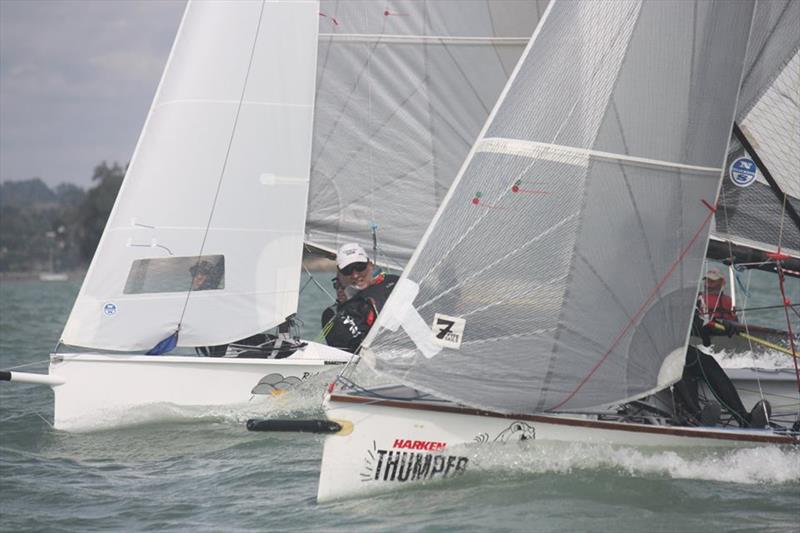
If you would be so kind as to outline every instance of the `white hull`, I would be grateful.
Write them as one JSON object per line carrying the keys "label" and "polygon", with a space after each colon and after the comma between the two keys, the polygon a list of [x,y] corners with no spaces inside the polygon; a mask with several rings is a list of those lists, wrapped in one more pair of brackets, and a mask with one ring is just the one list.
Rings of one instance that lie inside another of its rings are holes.
{"label": "white hull", "polygon": [[[258,396],[288,388],[312,375],[335,368],[349,359],[350,354],[317,343],[309,343],[307,347],[285,359],[243,359],[219,357],[76,354],[59,354],[51,356],[49,375],[64,383],[54,386],[54,425],[56,429],[75,430],[96,427],[126,425],[137,419],[137,411],[146,406],[163,405],[174,407],[214,407],[245,406],[257,400]],[[254,389],[260,382],[260,390],[254,394]]]}
{"label": "white hull", "polygon": [[601,421],[589,417],[530,415],[508,416],[463,408],[447,402],[382,400],[365,397],[333,395],[326,403],[327,416],[343,425],[343,430],[325,438],[318,493],[319,501],[362,495],[398,488],[414,481],[432,481],[456,476],[470,469],[471,447],[523,440],[599,443],[615,445],[673,447],[704,447],[800,444],[800,439],[777,435],[767,430],[749,430],[710,428],[686,428]]}

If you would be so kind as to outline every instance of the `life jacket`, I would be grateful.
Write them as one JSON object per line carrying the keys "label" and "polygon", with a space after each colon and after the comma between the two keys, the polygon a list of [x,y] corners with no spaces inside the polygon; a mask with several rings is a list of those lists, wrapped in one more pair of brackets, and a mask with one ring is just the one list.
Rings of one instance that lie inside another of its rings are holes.
{"label": "life jacket", "polygon": [[335,315],[330,321],[330,328],[326,335],[326,341],[328,345],[348,351],[354,352],[359,347],[374,323],[399,278],[397,275],[382,274],[380,278],[376,278],[376,283],[365,289],[340,305]]}
{"label": "life jacket", "polygon": [[716,319],[736,321],[737,317],[733,311],[733,307],[731,298],[723,293],[712,293],[708,292],[700,295],[699,300],[699,311],[704,323],[704,324]]}

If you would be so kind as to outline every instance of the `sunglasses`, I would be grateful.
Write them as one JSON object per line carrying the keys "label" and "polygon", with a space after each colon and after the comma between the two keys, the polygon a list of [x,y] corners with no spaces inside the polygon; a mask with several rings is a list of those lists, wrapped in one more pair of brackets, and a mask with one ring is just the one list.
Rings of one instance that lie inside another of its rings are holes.
{"label": "sunglasses", "polygon": [[353,263],[341,269],[340,268],[341,273],[347,276],[351,275],[354,271],[359,273],[364,271],[367,267],[368,263],[366,262],[356,262],[358,263]]}

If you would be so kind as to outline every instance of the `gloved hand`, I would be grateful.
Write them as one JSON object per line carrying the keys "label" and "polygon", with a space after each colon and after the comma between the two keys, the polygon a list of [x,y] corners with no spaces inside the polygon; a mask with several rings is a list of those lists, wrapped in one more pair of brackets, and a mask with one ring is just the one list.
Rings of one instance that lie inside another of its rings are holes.
{"label": "gloved hand", "polygon": [[728,320],[721,319],[717,321],[724,327],[724,334],[729,338],[734,335],[739,333],[739,329],[736,324]]}

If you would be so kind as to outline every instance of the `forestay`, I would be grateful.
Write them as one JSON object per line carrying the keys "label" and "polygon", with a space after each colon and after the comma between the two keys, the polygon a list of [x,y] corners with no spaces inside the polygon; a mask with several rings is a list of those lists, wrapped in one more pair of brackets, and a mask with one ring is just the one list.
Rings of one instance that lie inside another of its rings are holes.
{"label": "forestay", "polygon": [[[785,200],[794,206],[795,211],[800,212],[800,96],[800,3],[789,0],[758,2],[756,9],[737,114],[737,121],[780,188],[789,197]],[[726,178],[723,182],[715,228],[712,233],[716,238],[774,252],[780,246],[782,251],[800,258],[800,229],[785,212],[785,208],[759,172],[755,182],[745,187],[739,187],[730,180],[727,169],[735,159],[747,155],[739,142],[733,140],[726,168]]]}
{"label": "forestay", "polygon": [[[309,175],[319,3],[312,1],[264,1],[204,2],[189,3],[133,159],[93,261],[61,338],[67,344],[110,350],[144,350],[180,329],[179,345],[189,346],[227,343],[274,326],[296,310]],[[189,292],[196,264],[206,275],[204,284]]]}
{"label": "forestay", "polygon": [[404,267],[469,151],[546,6],[548,1],[522,2],[514,0],[434,1],[395,1],[390,3],[358,0],[321,1],[311,186],[306,239],[311,245],[334,252],[343,243],[356,241],[372,251],[371,224],[377,225],[378,262],[398,268]]}
{"label": "forestay", "polygon": [[365,357],[372,365],[410,385],[468,405],[505,412],[529,412],[581,409],[643,396],[679,379],[712,213],[733,118],[752,16],[751,2],[555,2],[544,17],[498,105],[373,330]]}

